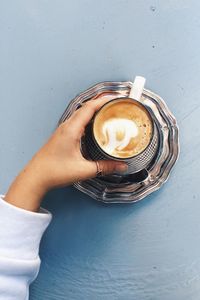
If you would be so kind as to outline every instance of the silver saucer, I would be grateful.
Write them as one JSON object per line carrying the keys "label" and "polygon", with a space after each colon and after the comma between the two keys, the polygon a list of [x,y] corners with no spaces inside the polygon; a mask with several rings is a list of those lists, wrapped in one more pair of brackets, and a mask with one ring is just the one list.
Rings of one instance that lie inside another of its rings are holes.
{"label": "silver saucer", "polygon": [[[177,159],[179,154],[179,145],[178,128],[176,120],[161,97],[149,90],[144,89],[142,99],[152,112],[155,121],[159,130],[160,142],[160,147],[156,157],[145,171],[147,175],[139,182],[134,178],[127,176],[112,175],[100,178],[101,177],[75,183],[74,186],[79,190],[87,194],[96,200],[108,203],[124,203],[137,202],[158,189],[167,181],[169,174]],[[73,99],[71,101],[64,112],[58,123],[58,125],[66,120],[76,109],[80,107],[82,103],[91,100],[104,97],[111,99],[119,97],[128,96],[133,82],[127,81],[129,82],[105,82],[99,83],[81,93]]]}

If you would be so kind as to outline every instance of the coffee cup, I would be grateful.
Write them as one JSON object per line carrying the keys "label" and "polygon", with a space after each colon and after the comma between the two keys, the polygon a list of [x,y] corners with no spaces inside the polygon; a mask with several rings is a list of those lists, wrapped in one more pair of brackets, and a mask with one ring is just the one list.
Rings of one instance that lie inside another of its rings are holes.
{"label": "coffee cup", "polygon": [[90,136],[90,143],[87,142],[87,152],[90,158],[95,160],[98,159],[110,159],[118,161],[125,161],[128,166],[127,174],[131,174],[139,172],[147,167],[155,155],[157,151],[159,140],[157,127],[149,110],[141,100],[142,91],[144,87],[145,79],[142,77],[137,76],[134,82],[128,97],[112,99],[100,108],[91,121],[86,131],[86,138],[88,142]]}

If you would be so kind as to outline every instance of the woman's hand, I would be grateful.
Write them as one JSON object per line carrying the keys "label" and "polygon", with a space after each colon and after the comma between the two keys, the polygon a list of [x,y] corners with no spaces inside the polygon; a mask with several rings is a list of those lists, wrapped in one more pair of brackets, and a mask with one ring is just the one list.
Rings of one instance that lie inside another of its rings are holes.
{"label": "woman's hand", "polygon": [[[41,200],[45,193],[52,188],[66,186],[74,182],[91,178],[96,176],[97,172],[97,164],[93,161],[86,160],[82,155],[80,149],[80,141],[81,137],[84,133],[85,127],[99,108],[109,100],[98,100],[100,99],[87,102],[68,119],[58,127],[47,142],[34,156],[31,160],[16,178],[10,187],[5,197],[6,201],[12,204],[28,210],[37,211],[40,205]],[[111,161],[99,161],[100,166],[104,174],[109,174],[115,172],[124,172],[127,168],[127,164],[120,162]]]}

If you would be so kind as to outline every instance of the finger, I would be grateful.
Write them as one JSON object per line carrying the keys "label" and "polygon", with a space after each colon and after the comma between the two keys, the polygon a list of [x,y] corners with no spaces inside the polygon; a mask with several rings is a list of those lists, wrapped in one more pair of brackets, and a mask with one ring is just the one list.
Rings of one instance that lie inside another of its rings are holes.
{"label": "finger", "polygon": [[[97,167],[97,172],[100,171],[102,175],[106,175],[111,174],[115,172],[124,174],[124,172],[126,172],[128,167],[126,163],[122,162],[118,162],[111,160],[99,160],[98,163],[99,167],[99,171]],[[97,166],[96,162],[95,163]]]}
{"label": "finger", "polygon": [[82,134],[86,126],[92,118],[95,112],[99,110],[103,105],[109,101],[111,100],[109,99],[104,99],[106,98],[102,99],[91,100],[85,103],[81,108],[74,112],[70,118],[67,120],[70,120],[70,126],[72,126],[73,130],[75,130],[74,134],[80,133]]}
{"label": "finger", "polygon": [[84,172],[81,177],[82,177],[82,180],[85,180],[91,178],[96,177],[99,170],[100,168],[102,175],[107,175],[115,173],[119,174],[123,174],[127,171],[128,167],[126,163],[122,162],[118,162],[111,160],[100,160],[98,161],[99,167],[98,169],[97,164],[95,161],[87,161],[87,163],[85,165]]}

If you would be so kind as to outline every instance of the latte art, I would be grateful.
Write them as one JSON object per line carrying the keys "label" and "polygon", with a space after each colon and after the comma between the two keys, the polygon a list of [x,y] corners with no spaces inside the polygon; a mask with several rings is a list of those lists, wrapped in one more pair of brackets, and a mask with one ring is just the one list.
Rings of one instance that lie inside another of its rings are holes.
{"label": "latte art", "polygon": [[115,156],[117,152],[123,152],[123,148],[124,150],[129,144],[132,138],[135,138],[138,134],[138,129],[136,124],[133,120],[129,120],[120,118],[116,118],[115,120],[114,118],[106,121],[103,125],[102,130],[105,141],[105,145],[103,147],[104,151],[111,154]]}
{"label": "latte art", "polygon": [[94,119],[93,126],[93,132],[95,140],[102,150],[113,157],[120,158],[128,158],[133,157],[139,154],[147,147],[150,142],[153,130],[152,125],[152,121],[150,116],[146,108],[141,104],[129,98],[122,99],[117,99],[109,102],[102,107],[97,114]]}

